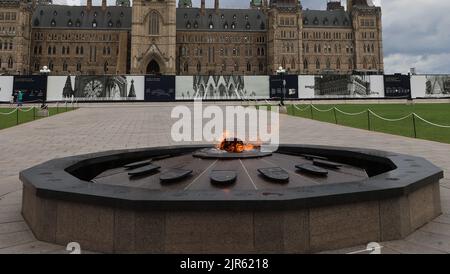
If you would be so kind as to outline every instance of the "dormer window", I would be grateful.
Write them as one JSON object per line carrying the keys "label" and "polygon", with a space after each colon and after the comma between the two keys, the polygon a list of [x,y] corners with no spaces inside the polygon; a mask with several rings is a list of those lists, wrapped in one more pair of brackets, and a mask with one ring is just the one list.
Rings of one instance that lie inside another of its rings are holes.
{"label": "dormer window", "polygon": [[75,24],[76,27],[80,27],[81,24],[79,20],[77,18],[77,20]]}
{"label": "dormer window", "polygon": [[265,25],[264,22],[261,22],[260,29],[263,30],[265,29]]}
{"label": "dormer window", "polygon": [[55,10],[53,13],[53,16],[57,16],[57,12]]}
{"label": "dormer window", "polygon": [[319,21],[317,17],[316,17],[313,22],[314,25],[318,25],[319,23]]}
{"label": "dormer window", "polygon": [[198,28],[198,24],[196,20],[194,23],[194,28],[197,29]]}
{"label": "dormer window", "polygon": [[43,10],[40,10],[40,14],[41,16],[45,13],[44,12]]}
{"label": "dormer window", "polygon": [[120,17],[124,17],[124,13],[122,11],[120,14]]}
{"label": "dormer window", "polygon": [[189,29],[191,28],[191,23],[188,21],[186,25],[186,28]]}
{"label": "dormer window", "polygon": [[107,14],[107,17],[111,17],[111,13],[109,11]]}
{"label": "dormer window", "polygon": [[248,20],[249,18],[249,16],[247,15],[245,15],[245,20]]}
{"label": "dormer window", "polygon": [[234,19],[238,18],[237,17],[234,13],[233,18]]}
{"label": "dormer window", "polygon": [[224,29],[228,29],[228,24],[227,21],[224,25]]}
{"label": "dormer window", "polygon": [[188,16],[185,12],[184,17],[185,20],[186,18],[187,20]]}
{"label": "dormer window", "polygon": [[108,27],[113,27],[113,22],[110,20],[108,23]]}
{"label": "dormer window", "polygon": [[40,24],[39,20],[36,18],[33,23],[34,26],[39,26]]}
{"label": "dormer window", "polygon": [[224,19],[224,14],[221,14],[221,19]]}
{"label": "dormer window", "polygon": [[97,27],[97,23],[95,19],[92,23],[92,27],[95,28]]}
{"label": "dormer window", "polygon": [[116,27],[120,28],[122,25],[120,20],[119,19],[116,23]]}
{"label": "dormer window", "polygon": [[57,26],[56,25],[56,21],[53,19],[52,18],[51,25],[53,27]]}
{"label": "dormer window", "polygon": [[235,29],[236,28],[236,24],[233,22],[231,26],[232,29]]}
{"label": "dormer window", "polygon": [[213,29],[214,27],[213,23],[211,21],[209,24],[209,29]]}
{"label": "dormer window", "polygon": [[246,29],[250,29],[251,26],[249,22],[247,22],[246,27]]}
{"label": "dormer window", "polygon": [[326,25],[328,24],[328,19],[326,18],[323,20],[323,24]]}
{"label": "dormer window", "polygon": [[309,23],[308,19],[306,17],[303,22],[304,25],[308,25]]}
{"label": "dormer window", "polygon": [[97,12],[94,12],[93,16],[96,17],[97,17]]}
{"label": "dormer window", "polygon": [[85,14],[83,10],[80,15],[82,16],[80,17],[84,17]]}
{"label": "dormer window", "polygon": [[72,27],[73,23],[72,20],[69,19],[68,24],[67,22],[68,27]]}

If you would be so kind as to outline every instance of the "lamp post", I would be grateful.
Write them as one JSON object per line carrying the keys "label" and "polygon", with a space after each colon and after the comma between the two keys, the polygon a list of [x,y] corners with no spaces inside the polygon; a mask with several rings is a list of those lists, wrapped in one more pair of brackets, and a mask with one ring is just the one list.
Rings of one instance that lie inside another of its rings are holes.
{"label": "lamp post", "polygon": [[281,65],[276,72],[277,74],[277,75],[281,76],[282,85],[283,85],[281,97],[280,104],[282,106],[284,106],[284,101],[286,93],[286,79],[285,81],[284,76],[286,72],[286,71]]}
{"label": "lamp post", "polygon": [[[47,66],[43,66],[41,70],[40,69],[40,74],[44,76],[48,76],[51,72],[51,71]],[[41,109],[44,109],[45,107],[45,96],[43,96],[42,102]]]}

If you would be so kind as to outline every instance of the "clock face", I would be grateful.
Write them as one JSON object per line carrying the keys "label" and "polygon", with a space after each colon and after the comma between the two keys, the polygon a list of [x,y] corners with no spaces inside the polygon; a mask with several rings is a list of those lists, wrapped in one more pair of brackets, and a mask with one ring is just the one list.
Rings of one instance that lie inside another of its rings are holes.
{"label": "clock face", "polygon": [[84,96],[87,98],[95,98],[100,97],[103,90],[103,85],[101,81],[97,80],[93,80],[89,82],[88,82],[84,88]]}

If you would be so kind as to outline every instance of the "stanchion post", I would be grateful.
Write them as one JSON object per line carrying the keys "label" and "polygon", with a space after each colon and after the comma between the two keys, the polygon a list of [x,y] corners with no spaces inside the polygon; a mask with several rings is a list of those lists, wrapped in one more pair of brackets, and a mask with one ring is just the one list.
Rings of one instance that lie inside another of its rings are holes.
{"label": "stanchion post", "polygon": [[311,103],[310,107],[311,117],[311,119],[314,119],[313,112],[313,105]]}
{"label": "stanchion post", "polygon": [[19,123],[19,108],[16,108],[16,125],[20,124]]}
{"label": "stanchion post", "polygon": [[370,110],[367,110],[368,125],[368,130],[371,131],[371,127],[370,114]]}
{"label": "stanchion post", "polygon": [[335,122],[335,124],[338,124],[337,116],[336,112],[336,108],[334,106],[333,110]]}
{"label": "stanchion post", "polygon": [[33,106],[33,120],[37,119],[36,118],[36,112],[35,114],[36,107]]}
{"label": "stanchion post", "polygon": [[417,133],[416,124],[416,120],[415,118],[416,114],[414,113],[412,114],[412,118],[414,133],[414,138],[417,138]]}

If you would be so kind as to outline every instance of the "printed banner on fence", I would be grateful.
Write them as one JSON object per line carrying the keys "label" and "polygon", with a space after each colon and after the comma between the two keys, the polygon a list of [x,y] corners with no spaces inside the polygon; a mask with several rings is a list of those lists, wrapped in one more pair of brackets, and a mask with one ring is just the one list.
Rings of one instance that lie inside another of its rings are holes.
{"label": "printed banner on fence", "polygon": [[14,77],[12,76],[0,76],[0,102],[12,102],[13,98],[12,99],[13,87]]}
{"label": "printed banner on fence", "polygon": [[270,98],[279,98],[283,97],[287,99],[292,98],[290,99],[295,99],[299,97],[298,92],[298,75],[271,75],[270,78]]}
{"label": "printed banner on fence", "polygon": [[384,75],[384,79],[385,97],[390,98],[400,98],[398,99],[405,98],[411,98],[411,87],[410,76],[406,75],[397,74],[393,75]]}
{"label": "printed banner on fence", "polygon": [[192,100],[196,99],[209,100],[244,100],[269,99],[269,76],[176,76],[176,100]]}
{"label": "printed banner on fence", "polygon": [[47,76],[39,75],[34,76],[14,76],[13,91],[14,100],[17,100],[17,96],[20,90],[23,94],[22,102],[33,102],[38,103],[42,102],[46,100],[47,82]]}
{"label": "printed banner on fence", "polygon": [[79,101],[123,101],[144,100],[144,76],[48,76],[47,101],[61,101],[63,100],[70,101],[74,100]]}
{"label": "printed banner on fence", "polygon": [[450,97],[450,75],[422,75],[418,76],[416,75],[411,77],[411,86],[412,94],[413,98],[441,98]]}
{"label": "printed banner on fence", "polygon": [[160,102],[175,101],[175,76],[145,76],[145,101],[152,102]]}

